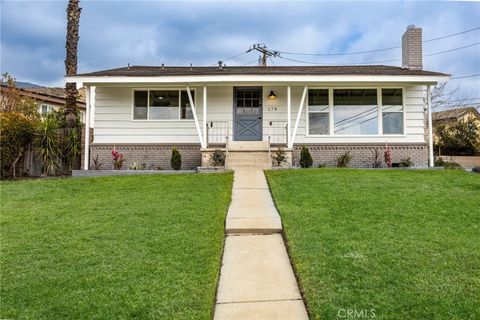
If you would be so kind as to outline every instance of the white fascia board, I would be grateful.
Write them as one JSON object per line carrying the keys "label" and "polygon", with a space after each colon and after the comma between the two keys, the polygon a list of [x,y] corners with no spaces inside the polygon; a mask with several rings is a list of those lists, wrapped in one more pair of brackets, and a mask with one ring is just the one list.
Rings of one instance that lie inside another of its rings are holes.
{"label": "white fascia board", "polygon": [[404,75],[201,75],[199,76],[156,76],[144,77],[122,76],[79,76],[65,77],[65,82],[73,82],[92,85],[132,83],[157,84],[171,84],[175,83],[202,84],[208,83],[212,84],[229,83],[257,83],[306,83],[335,83],[356,82],[387,83],[394,82],[426,84],[435,84],[449,79],[449,76],[426,76]]}

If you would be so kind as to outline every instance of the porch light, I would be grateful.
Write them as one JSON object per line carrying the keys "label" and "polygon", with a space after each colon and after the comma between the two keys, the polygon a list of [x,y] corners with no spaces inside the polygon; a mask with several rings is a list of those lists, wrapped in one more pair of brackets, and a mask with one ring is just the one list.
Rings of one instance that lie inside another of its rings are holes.
{"label": "porch light", "polygon": [[269,96],[267,97],[271,100],[275,100],[277,97],[273,90],[271,90]]}

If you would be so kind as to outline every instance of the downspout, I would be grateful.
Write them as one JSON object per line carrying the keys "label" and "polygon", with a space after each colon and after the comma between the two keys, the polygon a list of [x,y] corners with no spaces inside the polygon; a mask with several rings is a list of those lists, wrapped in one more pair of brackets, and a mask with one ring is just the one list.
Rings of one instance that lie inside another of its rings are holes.
{"label": "downspout", "polygon": [[432,120],[431,99],[431,86],[427,84],[427,101],[428,121],[428,126],[429,146],[429,167],[434,167],[434,162],[433,141],[433,135]]}
{"label": "downspout", "polygon": [[86,101],[85,122],[85,132],[84,153],[84,165],[83,169],[85,170],[89,170],[89,160],[90,154],[89,156],[90,138],[90,127],[91,97],[91,93],[90,86],[86,86],[86,98],[85,96]]}

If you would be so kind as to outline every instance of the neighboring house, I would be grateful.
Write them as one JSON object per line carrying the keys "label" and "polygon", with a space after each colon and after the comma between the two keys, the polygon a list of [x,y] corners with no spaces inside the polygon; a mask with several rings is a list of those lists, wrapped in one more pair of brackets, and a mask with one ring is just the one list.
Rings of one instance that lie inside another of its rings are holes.
{"label": "neighboring house", "polygon": [[[371,166],[373,149],[384,150],[386,143],[392,150],[394,164],[409,156],[420,168],[433,162],[433,153],[424,136],[425,124],[423,99],[427,88],[449,78],[447,74],[422,70],[421,29],[410,26],[402,37],[403,67],[375,65],[367,66],[293,66],[245,67],[200,67],[133,66],[65,77],[67,82],[74,82],[87,88],[87,102],[94,93],[94,129],[93,143],[88,147],[91,137],[86,136],[86,153],[84,169],[88,169],[91,157],[98,157],[105,169],[112,168],[111,150],[115,149],[124,154],[126,163],[137,161],[153,168],[158,167],[169,168],[171,148],[176,145],[183,157],[182,168],[192,168],[208,163],[208,153],[214,148],[227,148],[230,155],[245,149],[268,152],[269,147],[284,146],[290,155],[294,165],[298,164],[301,145],[309,146],[315,166],[322,163],[334,165],[336,157],[348,151],[353,155],[352,166],[361,167]],[[93,106],[87,103],[87,114]]]}
{"label": "neighboring house", "polygon": [[441,125],[451,126],[461,121],[466,121],[470,119],[474,119],[480,126],[480,114],[477,108],[473,106],[469,106],[471,107],[456,108],[448,110],[436,112],[432,112],[432,118],[434,127]]}
{"label": "neighboring house", "polygon": [[[32,88],[17,88],[20,95],[26,97],[34,99],[38,103],[39,107],[39,112],[43,118],[47,114],[53,110],[57,111],[65,106],[66,102],[66,96],[64,88],[49,87],[36,87]],[[85,90],[86,89],[82,88],[78,90],[79,93],[77,103],[78,113],[82,122],[85,123],[85,111],[86,107],[85,98]],[[6,85],[2,85],[2,89],[7,89]]]}

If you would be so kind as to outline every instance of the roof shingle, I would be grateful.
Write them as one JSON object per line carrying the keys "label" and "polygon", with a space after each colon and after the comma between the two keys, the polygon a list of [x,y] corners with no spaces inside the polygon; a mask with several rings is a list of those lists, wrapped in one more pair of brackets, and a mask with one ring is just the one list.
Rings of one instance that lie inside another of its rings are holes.
{"label": "roof shingle", "polygon": [[423,70],[417,70],[405,69],[393,66],[373,65],[367,66],[270,66],[266,67],[254,66],[237,66],[211,67],[200,67],[196,66],[192,67],[170,66],[134,66],[105,70],[80,74],[78,76],[130,76],[134,77],[165,76],[223,75],[407,75],[430,76],[448,76],[447,74]]}

